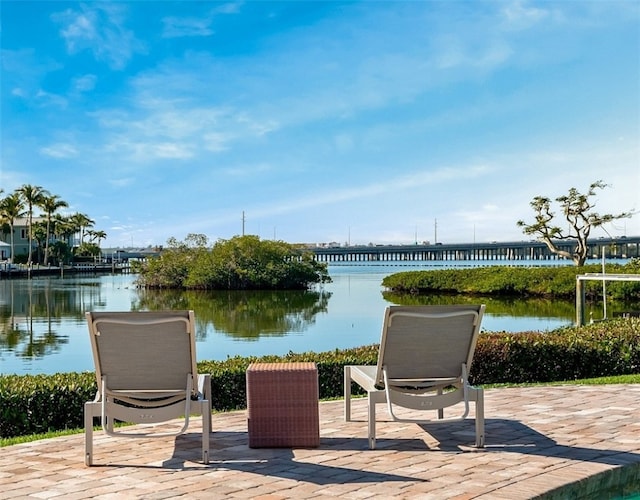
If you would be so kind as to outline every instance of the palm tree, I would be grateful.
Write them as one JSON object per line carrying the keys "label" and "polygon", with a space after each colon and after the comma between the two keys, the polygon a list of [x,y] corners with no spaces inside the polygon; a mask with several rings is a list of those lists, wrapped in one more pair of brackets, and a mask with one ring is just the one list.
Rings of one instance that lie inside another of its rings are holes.
{"label": "palm tree", "polygon": [[54,213],[61,208],[68,207],[68,203],[60,198],[58,195],[53,195],[49,196],[44,196],[41,206],[45,213],[46,217],[46,237],[45,244],[44,263],[48,265],[49,255],[49,241],[51,233],[51,229],[52,217]]}
{"label": "palm tree", "polygon": [[[66,242],[77,232],[77,228],[71,221],[71,217],[67,216],[67,217],[55,214],[53,220],[53,234],[57,237],[58,242],[64,242],[67,247]],[[60,264],[61,266],[63,263],[62,258],[59,254]]]}
{"label": "palm tree", "polygon": [[40,206],[45,196],[49,195],[48,191],[39,186],[34,186],[29,184],[25,184],[16,190],[18,194],[27,205],[27,209],[26,213],[28,219],[27,223],[28,227],[28,237],[29,241],[28,252],[27,265],[30,265],[32,261],[32,247],[33,233],[32,229],[33,211],[34,206]]}
{"label": "palm tree", "polygon": [[91,231],[91,237],[93,241],[97,241],[98,248],[100,246],[100,242],[101,240],[106,238],[108,234],[104,231],[100,230],[98,231]]}
{"label": "palm tree", "polygon": [[11,248],[10,255],[10,262],[13,263],[14,259],[14,224],[16,219],[24,215],[24,203],[17,192],[7,196],[0,201],[0,219],[9,224],[10,228],[10,244]]}
{"label": "palm tree", "polygon": [[35,249],[37,257],[37,262],[41,262],[41,253],[43,248],[46,244],[47,234],[47,227],[46,222],[39,221],[35,221],[32,226],[33,239],[35,243]]}
{"label": "palm tree", "polygon": [[70,222],[75,226],[76,230],[80,232],[80,241],[81,245],[84,242],[85,228],[91,227],[94,225],[95,221],[91,219],[85,214],[79,213],[75,213],[69,218],[69,222]]}

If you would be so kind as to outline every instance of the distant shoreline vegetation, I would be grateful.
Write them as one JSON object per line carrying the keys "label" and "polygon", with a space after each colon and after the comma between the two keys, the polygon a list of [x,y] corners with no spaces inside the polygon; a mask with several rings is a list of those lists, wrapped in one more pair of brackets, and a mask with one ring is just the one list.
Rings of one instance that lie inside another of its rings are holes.
{"label": "distant shoreline vegetation", "polygon": [[211,247],[206,236],[199,234],[189,234],[183,242],[172,238],[168,239],[167,246],[159,257],[135,264],[132,270],[139,274],[136,284],[144,288],[243,290],[281,290],[306,289],[314,284],[330,282],[326,264],[315,261],[312,252],[281,241],[263,240],[253,235],[237,236],[227,240],[219,240]]}
{"label": "distant shoreline vegetation", "polygon": [[[546,267],[513,267],[500,265],[467,269],[452,269],[417,271],[407,271],[393,274],[383,278],[382,285],[392,293],[404,293],[421,294],[434,293],[461,294],[485,296],[518,296],[560,298],[574,298],[576,291],[576,275],[581,274],[602,272],[602,267],[598,265],[589,265],[577,268],[572,266]],[[640,282],[609,282],[607,286],[607,297],[611,299],[628,300],[640,299]],[[624,264],[606,264],[606,273],[614,274],[640,274],[640,259],[635,258]],[[587,296],[597,296],[602,294],[602,284],[598,282],[587,282],[586,289]]]}

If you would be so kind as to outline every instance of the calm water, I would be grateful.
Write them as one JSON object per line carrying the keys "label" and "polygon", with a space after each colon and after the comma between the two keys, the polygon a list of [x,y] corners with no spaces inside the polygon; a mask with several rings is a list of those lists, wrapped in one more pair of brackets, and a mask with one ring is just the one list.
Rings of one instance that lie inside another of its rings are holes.
{"label": "calm water", "polygon": [[[90,310],[118,310],[195,309],[197,322],[197,351],[199,359],[223,360],[230,356],[242,356],[312,351],[319,352],[378,343],[383,310],[389,304],[460,302],[465,299],[446,297],[397,297],[385,293],[380,284],[384,276],[407,269],[420,268],[423,264],[402,263],[404,265],[333,265],[328,268],[334,282],[306,292],[191,292],[138,290],[133,283],[135,275],[111,275],[0,281],[0,374],[31,374],[94,370],[84,312]],[[499,300],[486,299],[487,311],[483,324],[484,331],[507,331],[548,330],[573,323],[575,312],[574,303],[542,300]]]}

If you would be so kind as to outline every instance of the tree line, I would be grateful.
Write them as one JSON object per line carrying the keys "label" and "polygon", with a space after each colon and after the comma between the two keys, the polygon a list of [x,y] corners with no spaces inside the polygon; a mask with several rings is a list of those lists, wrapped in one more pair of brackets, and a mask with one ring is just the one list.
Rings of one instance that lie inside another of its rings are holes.
{"label": "tree line", "polygon": [[[88,215],[77,212],[71,215],[62,215],[59,210],[69,207],[68,203],[58,195],[52,194],[42,187],[29,184],[25,184],[3,197],[4,190],[0,190],[0,229],[2,233],[10,235],[10,263],[24,259],[27,265],[34,263],[48,264],[69,262],[74,256],[100,256],[100,241],[108,236],[104,231],[91,229],[95,223]],[[26,218],[26,225],[29,250],[25,256],[15,256],[14,228],[17,220]],[[67,242],[73,235],[80,233],[80,244],[76,247],[70,247]],[[36,208],[41,210],[40,215],[35,215]]]}
{"label": "tree line", "polygon": [[[40,186],[25,184],[7,196],[2,197],[3,192],[0,188],[0,228],[4,234],[10,233],[11,256],[10,263],[15,261],[14,240],[14,224],[17,219],[26,217],[29,246],[26,263],[31,265],[35,253],[37,263],[49,264],[52,260],[62,263],[74,256],[100,256],[100,241],[107,236],[105,232],[91,230],[95,222],[85,214],[79,213],[67,216],[57,213],[60,209],[68,207],[68,203]],[[556,215],[552,208],[552,199],[544,196],[537,196],[529,203],[535,214],[535,220],[530,223],[521,220],[517,221],[517,226],[521,227],[525,234],[536,236],[538,241],[544,242],[551,251],[563,257],[571,259],[578,266],[583,266],[588,256],[588,239],[592,229],[600,227],[619,219],[632,217],[637,211],[632,210],[615,214],[601,214],[595,211],[594,197],[597,189],[604,189],[608,185],[601,180],[592,183],[585,194],[572,187],[567,194],[556,198],[565,221],[562,225],[556,225]],[[70,249],[66,242],[69,238],[80,232],[80,246]],[[576,243],[572,251],[563,250],[555,242],[568,240]],[[41,217],[44,221],[33,221],[35,207],[42,209]]]}

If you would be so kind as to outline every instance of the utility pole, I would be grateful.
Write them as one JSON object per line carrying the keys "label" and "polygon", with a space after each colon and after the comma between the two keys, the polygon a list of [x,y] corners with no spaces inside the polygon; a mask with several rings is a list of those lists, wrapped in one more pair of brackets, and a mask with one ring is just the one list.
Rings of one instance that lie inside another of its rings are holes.
{"label": "utility pole", "polygon": [[437,244],[438,241],[437,236],[437,219],[438,218],[434,219],[434,244]]}
{"label": "utility pole", "polygon": [[245,234],[245,213],[246,212],[242,211],[242,236],[246,235]]}

